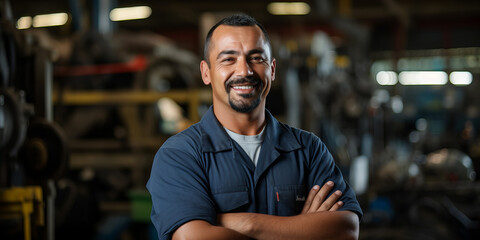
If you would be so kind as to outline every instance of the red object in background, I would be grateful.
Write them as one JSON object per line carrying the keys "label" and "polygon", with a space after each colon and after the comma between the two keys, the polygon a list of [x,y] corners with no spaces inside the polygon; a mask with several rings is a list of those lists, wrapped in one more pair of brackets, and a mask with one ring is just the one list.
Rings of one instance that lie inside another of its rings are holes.
{"label": "red object in background", "polygon": [[134,57],[130,61],[121,63],[101,64],[95,65],[73,66],[59,66],[55,67],[55,76],[60,77],[87,76],[88,75],[114,74],[132,72],[136,72],[144,70],[147,66],[147,59],[143,55],[139,55]]}

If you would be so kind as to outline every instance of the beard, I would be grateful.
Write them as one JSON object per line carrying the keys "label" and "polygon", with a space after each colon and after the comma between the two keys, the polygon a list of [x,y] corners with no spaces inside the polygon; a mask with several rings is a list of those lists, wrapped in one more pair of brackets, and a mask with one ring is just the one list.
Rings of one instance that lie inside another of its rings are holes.
{"label": "beard", "polygon": [[[236,111],[242,113],[248,113],[252,111],[257,107],[258,107],[261,101],[261,93],[260,89],[263,89],[264,84],[256,75],[251,77],[236,79],[231,79],[225,82],[225,86],[230,106]],[[231,95],[229,94],[233,84],[243,84],[245,83],[251,83],[254,87],[254,92],[247,94],[241,94],[237,95],[242,99],[233,99]]]}

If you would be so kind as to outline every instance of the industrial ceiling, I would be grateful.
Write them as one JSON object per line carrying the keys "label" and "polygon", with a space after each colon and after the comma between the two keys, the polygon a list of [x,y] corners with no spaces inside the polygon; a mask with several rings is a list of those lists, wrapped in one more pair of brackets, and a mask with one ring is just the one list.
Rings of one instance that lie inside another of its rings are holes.
{"label": "industrial ceiling", "polygon": [[[417,19],[431,18],[436,19],[445,19],[454,22],[459,19],[474,19],[479,25],[480,13],[480,2],[476,0],[424,0],[420,1],[400,0],[318,0],[302,1],[308,3],[311,7],[311,12],[305,16],[273,16],[267,12],[267,4],[273,1],[259,0],[227,1],[212,0],[152,1],[115,0],[117,7],[124,7],[142,5],[149,5],[152,9],[152,14],[150,18],[142,20],[120,23],[121,26],[140,29],[158,30],[164,28],[186,28],[198,26],[199,18],[204,12],[245,12],[257,18],[266,25],[273,25],[291,21],[306,22],[318,22],[335,15],[339,15],[359,22],[370,23],[381,21],[398,20],[404,24],[409,25]],[[91,11],[93,3],[103,1],[101,0],[94,1],[56,0],[47,1],[27,0],[11,1],[14,17],[18,18],[22,16],[58,12],[71,12],[73,2],[87,11]]]}
{"label": "industrial ceiling", "polygon": [[[162,34],[178,42],[185,47],[198,52],[198,38],[201,34],[202,15],[206,13],[219,14],[242,12],[249,14],[258,19],[271,32],[283,32],[283,36],[288,35],[293,31],[319,29],[340,35],[347,35],[358,30],[368,34],[369,47],[374,51],[410,49],[428,49],[478,47],[480,40],[480,0],[424,0],[420,1],[400,0],[318,0],[301,1],[308,3],[311,9],[307,15],[297,16],[285,15],[281,16],[273,15],[267,11],[267,5],[273,1],[261,0],[227,1],[211,0],[156,1],[110,0],[55,0],[47,1],[25,0],[10,1],[14,18],[59,12],[68,12],[77,23],[77,28],[80,21],[82,30],[90,30],[95,16],[102,12],[104,16],[109,17],[105,13],[116,7],[149,6],[152,10],[151,16],[145,19],[117,22],[113,25],[115,30],[144,31],[149,31]],[[51,28],[54,33],[68,34],[78,29],[72,28],[71,24],[66,28]],[[353,36],[354,41],[358,40]]]}

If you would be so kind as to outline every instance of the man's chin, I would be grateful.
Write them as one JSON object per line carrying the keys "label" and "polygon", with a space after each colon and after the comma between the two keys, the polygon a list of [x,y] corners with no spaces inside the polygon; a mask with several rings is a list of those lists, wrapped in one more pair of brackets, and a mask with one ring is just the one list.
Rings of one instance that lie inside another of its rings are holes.
{"label": "man's chin", "polygon": [[251,101],[247,103],[248,102],[235,102],[231,100],[229,101],[231,108],[238,112],[243,113],[249,113],[253,111],[254,109],[258,107],[260,103],[260,99],[258,98],[256,99]]}

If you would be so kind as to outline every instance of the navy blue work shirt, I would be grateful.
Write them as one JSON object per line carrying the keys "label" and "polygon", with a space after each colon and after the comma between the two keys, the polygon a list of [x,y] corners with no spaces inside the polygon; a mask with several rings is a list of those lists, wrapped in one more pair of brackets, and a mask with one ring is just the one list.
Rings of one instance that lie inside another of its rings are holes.
{"label": "navy blue work shirt", "polygon": [[313,134],[278,122],[267,110],[265,136],[258,162],[256,167],[248,156],[238,144],[230,138],[213,113],[212,106],[200,121],[186,130],[168,139],[161,147],[156,154],[147,186],[152,198],[153,205],[151,215],[151,219],[157,230],[160,239],[171,239],[172,233],[179,227],[190,220],[204,220],[215,225],[217,220],[217,213],[236,212],[251,212],[282,216],[298,215],[301,211],[309,191],[316,184],[321,186],[331,179],[335,184],[335,189],[341,190],[343,194],[340,199],[344,204],[341,209],[354,212],[361,218],[362,212],[353,191],[343,178],[332,157],[321,140]]}

